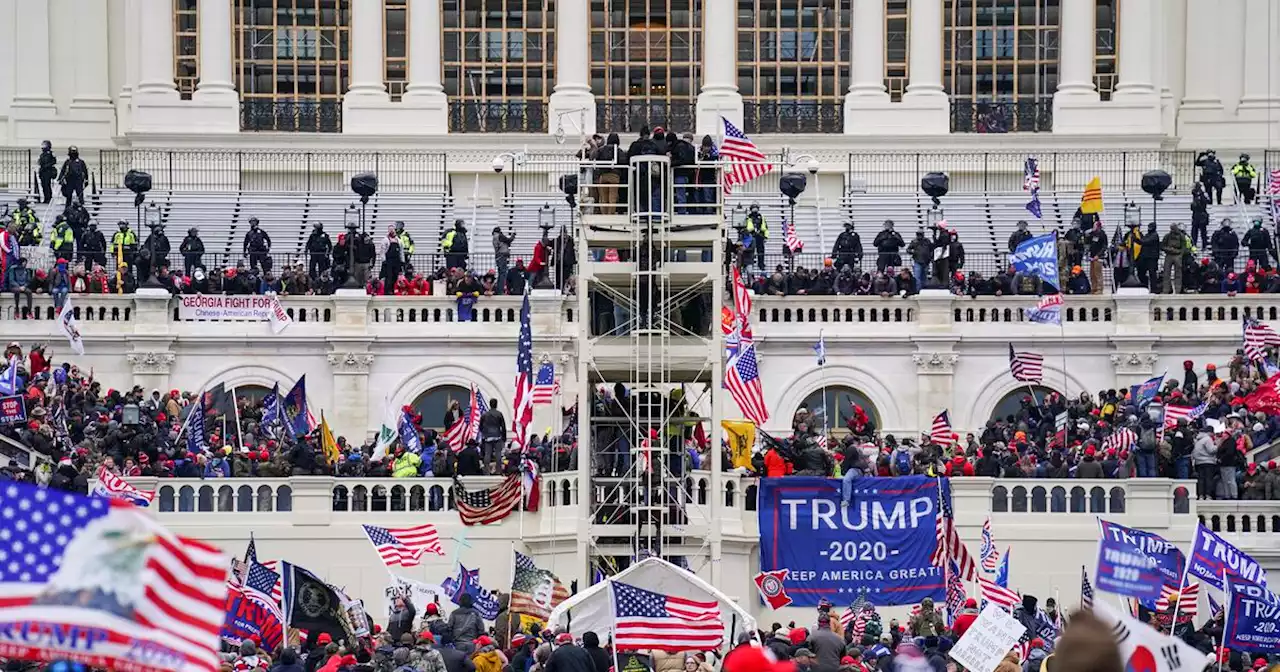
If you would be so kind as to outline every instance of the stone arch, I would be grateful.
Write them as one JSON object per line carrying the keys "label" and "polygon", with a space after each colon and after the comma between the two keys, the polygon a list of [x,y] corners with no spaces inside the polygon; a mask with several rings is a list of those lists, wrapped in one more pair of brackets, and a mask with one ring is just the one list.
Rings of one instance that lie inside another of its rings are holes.
{"label": "stone arch", "polygon": [[[282,394],[288,391],[297,380],[295,375],[280,368],[263,364],[255,363],[230,366],[217,371],[206,378],[203,384],[195,388],[201,390],[211,389],[219,383],[223,383],[228,388],[246,386],[260,386],[269,389],[278,382],[280,386]],[[315,399],[313,392],[315,388],[308,384],[308,399]]]}
{"label": "stone arch", "polygon": [[511,409],[512,400],[509,396],[510,381],[506,382],[505,386],[482,370],[464,363],[451,362],[446,364],[434,364],[422,367],[405,377],[398,386],[394,398],[394,408],[399,408],[412,403],[427,391],[439,386],[452,385],[467,388],[474,383],[489,397],[497,396],[502,409]]}
{"label": "stone arch", "polygon": [[768,399],[776,426],[789,425],[791,417],[802,402],[825,385],[829,387],[848,387],[860,391],[879,412],[881,430],[890,432],[901,431],[909,424],[903,416],[897,398],[881,379],[868,371],[851,365],[828,362],[824,368],[813,367],[798,376],[783,387],[776,398]]}
{"label": "stone arch", "polygon": [[827,431],[844,429],[847,419],[853,417],[853,409],[847,405],[847,401],[851,398],[854,404],[860,405],[878,429],[881,422],[879,410],[872,401],[862,390],[842,385],[837,386],[827,385],[812,392],[803,399],[801,403],[807,403],[811,412],[817,413],[823,404],[823,399],[825,395],[830,418],[825,418]]}
{"label": "stone arch", "polygon": [[[1001,365],[992,375],[972,386],[966,386],[963,390],[956,387],[956,400],[967,397],[973,400],[963,416],[951,418],[955,426],[975,429],[983,427],[999,401],[1009,394],[1019,389],[1026,390],[1026,383],[1014,380],[1010,375],[1007,366]],[[1068,389],[1081,390],[1090,389],[1083,384],[1079,378],[1070,372],[1064,373],[1060,365],[1051,364],[1047,358],[1044,364],[1045,380],[1049,382],[1041,386],[1060,391],[1065,374]]]}
{"label": "stone arch", "polygon": [[[1043,398],[1052,393],[1059,391],[1049,386],[1036,384],[1013,389],[1003,396],[992,406],[987,418],[992,420],[997,410],[1006,410],[1015,407],[1021,399],[1033,393],[1037,403],[1043,403]],[[974,424],[975,429],[983,425]]]}

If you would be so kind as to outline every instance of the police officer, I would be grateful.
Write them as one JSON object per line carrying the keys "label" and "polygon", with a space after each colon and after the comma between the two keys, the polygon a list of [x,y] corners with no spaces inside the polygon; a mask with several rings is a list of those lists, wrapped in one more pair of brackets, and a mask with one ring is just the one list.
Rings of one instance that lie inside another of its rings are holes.
{"label": "police officer", "polygon": [[407,265],[410,263],[412,254],[414,253],[414,242],[412,238],[405,228],[405,223],[402,221],[395,221],[395,230],[397,238],[402,254],[403,263]]}
{"label": "police officer", "polygon": [[75,242],[74,231],[64,216],[58,215],[55,220],[51,234],[50,246],[53,251],[55,257],[69,260],[74,258]]}
{"label": "police officer", "polygon": [[877,270],[882,272],[891,267],[899,267],[903,264],[899,252],[906,244],[901,235],[894,230],[894,221],[885,219],[882,230],[872,242],[877,251]]}
{"label": "police officer", "polygon": [[150,232],[142,247],[138,261],[138,279],[139,283],[145,282],[158,267],[168,265],[168,256],[171,251],[171,245],[165,233],[163,224],[149,225]]}
{"label": "police officer", "polygon": [[41,143],[41,152],[38,159],[38,175],[42,196],[42,203],[47,204],[52,201],[52,182],[58,173],[56,156],[52,152],[51,142],[46,140]]}
{"label": "police officer", "polygon": [[1214,150],[1210,149],[1198,154],[1194,164],[1201,169],[1200,181],[1211,195],[1216,191],[1216,203],[1221,206],[1222,192],[1225,186],[1225,180],[1223,166],[1217,158]]}
{"label": "police officer", "polygon": [[1263,228],[1261,219],[1254,219],[1250,230],[1246,233],[1242,242],[1249,251],[1249,260],[1254,261],[1256,265],[1269,271],[1271,268],[1270,259],[1277,256],[1275,248],[1270,234]]}
{"label": "police officer", "polygon": [[205,247],[203,241],[199,236],[197,228],[192,227],[180,244],[180,253],[182,254],[184,262],[184,271],[189,277],[195,268],[203,267],[202,256],[205,252]]}
{"label": "police officer", "polygon": [[68,207],[73,201],[73,195],[76,202],[84,204],[83,193],[89,178],[89,172],[86,164],[79,156],[78,148],[72,145],[68,150],[68,157],[64,162],[57,178]]}
{"label": "police officer", "polygon": [[113,236],[111,243],[110,251],[115,258],[122,260],[127,264],[131,264],[135,258],[138,241],[137,236],[126,221],[120,220],[118,224],[118,230]]}
{"label": "police officer", "polygon": [[453,228],[445,232],[441,239],[441,250],[445,254],[446,266],[451,269],[456,268],[465,269],[469,250],[469,245],[467,237],[467,230],[462,219],[456,219]]}
{"label": "police officer", "polygon": [[246,234],[243,241],[242,254],[247,255],[250,268],[261,268],[264,273],[271,271],[272,263],[270,256],[271,240],[268,234],[259,228],[259,221],[257,217],[251,217],[249,221],[250,229]]}
{"label": "police officer", "polygon": [[42,230],[39,218],[29,204],[28,200],[24,197],[17,199],[17,209],[12,216],[13,222],[17,226],[19,246],[39,246],[42,241]]}
{"label": "police officer", "polygon": [[79,257],[91,271],[95,264],[104,267],[106,266],[106,242],[105,237],[99,229],[96,221],[91,221],[81,237],[79,247]]}
{"label": "police officer", "polygon": [[1257,177],[1257,169],[1249,163],[1250,157],[1247,153],[1242,153],[1237,164],[1232,167],[1231,171],[1236,183],[1237,189],[1244,200],[1245,204],[1250,204],[1254,203],[1255,193],[1253,182]]}
{"label": "police officer", "polygon": [[1235,263],[1240,247],[1240,241],[1238,236],[1231,226],[1231,220],[1224,218],[1219,229],[1212,236],[1209,243],[1215,263],[1226,273],[1233,272],[1235,267]]}
{"label": "police officer", "polygon": [[753,249],[758,269],[765,270],[766,266],[764,257],[765,247],[769,234],[767,222],[760,212],[759,203],[753,202],[750,206],[743,224],[743,229],[746,234],[751,236]]}
{"label": "police officer", "polygon": [[308,274],[313,281],[317,280],[328,267],[330,257],[333,252],[333,244],[328,234],[323,231],[323,222],[316,222],[306,244],[309,261]]}
{"label": "police officer", "polygon": [[854,269],[860,269],[861,262],[864,254],[863,246],[859,235],[856,231],[854,221],[849,221],[844,224],[844,229],[835,242],[831,255],[837,268],[842,268],[847,265]]}
{"label": "police officer", "polygon": [[1020,244],[1033,237],[1028,228],[1028,222],[1021,220],[1016,223],[1016,229],[1011,235],[1008,240],[1008,252],[1014,252]]}

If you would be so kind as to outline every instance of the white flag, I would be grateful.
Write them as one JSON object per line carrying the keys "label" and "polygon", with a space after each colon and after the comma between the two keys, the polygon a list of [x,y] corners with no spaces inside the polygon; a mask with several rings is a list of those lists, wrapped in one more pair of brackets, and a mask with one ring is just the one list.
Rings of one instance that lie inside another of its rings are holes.
{"label": "white flag", "polygon": [[1094,601],[1093,614],[1110,625],[1126,669],[1132,670],[1141,669],[1151,672],[1201,672],[1212,656],[1196,649],[1180,639],[1164,635],[1146,624],[1118,611],[1105,601]]}
{"label": "white flag", "polygon": [[58,315],[58,325],[63,334],[68,340],[70,348],[78,355],[83,356],[85,352],[84,344],[75,319],[71,304],[71,298],[68,294],[65,299],[64,304]]}

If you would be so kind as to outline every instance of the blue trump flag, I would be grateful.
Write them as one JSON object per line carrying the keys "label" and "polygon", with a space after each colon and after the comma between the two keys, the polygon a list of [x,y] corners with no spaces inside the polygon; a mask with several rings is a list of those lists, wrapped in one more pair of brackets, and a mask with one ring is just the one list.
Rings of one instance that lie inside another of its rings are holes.
{"label": "blue trump flag", "polygon": [[286,423],[296,437],[304,436],[310,432],[306,394],[305,373],[283,398],[283,407]]}
{"label": "blue trump flag", "polygon": [[420,454],[423,447],[418,434],[408,410],[402,410],[398,424],[398,430],[401,442],[405,449],[416,454]]}
{"label": "blue trump flag", "polygon": [[1232,649],[1263,653],[1280,653],[1280,599],[1264,586],[1250,581],[1228,576],[1226,618],[1223,627],[1223,645]]}
{"label": "blue trump flag", "polygon": [[1162,374],[1159,376],[1150,378],[1142,384],[1131,386],[1130,392],[1133,401],[1138,407],[1143,407],[1150,403],[1158,394],[1166,374]]}
{"label": "blue trump flag", "polygon": [[500,608],[496,598],[487,590],[482,587],[478,578],[479,570],[469,570],[460,564],[458,577],[448,577],[440,585],[455,604],[459,604],[461,596],[465,594],[471,595],[474,609],[486,620],[494,620],[498,615]]}
{"label": "blue trump flag", "polygon": [[783,479],[761,479],[759,495],[760,571],[790,570],[783,584],[796,606],[817,606],[823,598],[835,604],[863,593],[870,603],[880,606],[914,604],[927,597],[940,601],[945,599],[944,573],[930,561],[936,546],[938,487],[943,487],[942,496],[950,500],[950,490],[945,479],[915,476],[892,478],[864,477],[856,481],[851,505],[842,508],[840,480],[815,477],[790,477]]}
{"label": "blue trump flag", "polygon": [[1154,600],[1159,597],[1162,587],[1166,584],[1176,585],[1180,583],[1185,560],[1183,555],[1174,544],[1155,534],[1117,524],[1099,520],[1101,532],[1098,548],[1098,565],[1096,575],[1096,585],[1098,589],[1143,600]]}
{"label": "blue trump flag", "polygon": [[1047,284],[1060,291],[1060,286],[1058,275],[1058,259],[1056,245],[1056,233],[1049,233],[1029,239],[1018,245],[1010,258],[1010,263],[1017,272],[1037,277]]}
{"label": "blue trump flag", "polygon": [[1204,526],[1200,524],[1194,539],[1187,568],[1187,574],[1225,592],[1223,582],[1224,572],[1233,582],[1238,579],[1267,587],[1266,572],[1258,562]]}

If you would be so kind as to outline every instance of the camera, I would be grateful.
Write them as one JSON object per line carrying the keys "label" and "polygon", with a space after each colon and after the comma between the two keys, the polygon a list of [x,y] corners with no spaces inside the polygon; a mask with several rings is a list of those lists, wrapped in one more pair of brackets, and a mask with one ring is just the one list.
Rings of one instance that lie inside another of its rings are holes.
{"label": "camera", "polygon": [[495,157],[492,162],[492,168],[495,173],[502,173],[505,167],[505,160],[501,157]]}

